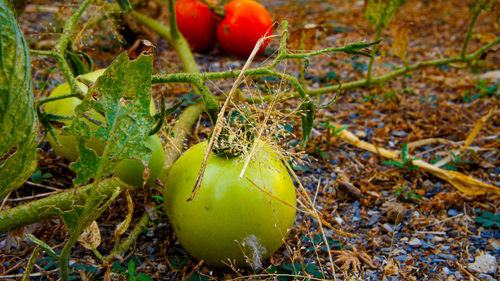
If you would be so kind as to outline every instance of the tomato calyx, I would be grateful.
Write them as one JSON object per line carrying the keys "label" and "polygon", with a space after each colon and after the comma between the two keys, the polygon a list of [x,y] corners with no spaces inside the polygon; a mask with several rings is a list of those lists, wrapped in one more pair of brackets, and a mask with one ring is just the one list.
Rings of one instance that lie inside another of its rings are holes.
{"label": "tomato calyx", "polygon": [[224,8],[220,7],[216,5],[210,1],[204,0],[199,0],[209,7],[210,10],[215,14],[221,18],[219,19],[223,19],[226,15]]}
{"label": "tomato calyx", "polygon": [[226,119],[220,134],[212,149],[212,151],[217,155],[229,159],[243,155],[248,153],[254,143],[257,132],[256,122],[249,110],[245,109],[242,112],[238,111],[231,111]]}

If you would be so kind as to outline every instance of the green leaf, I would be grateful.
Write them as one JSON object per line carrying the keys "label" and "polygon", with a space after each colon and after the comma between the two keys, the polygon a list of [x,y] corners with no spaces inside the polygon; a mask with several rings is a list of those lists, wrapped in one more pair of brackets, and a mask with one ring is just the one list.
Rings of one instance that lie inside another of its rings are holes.
{"label": "green leaf", "polygon": [[403,143],[402,150],[402,160],[403,162],[407,161],[408,157],[408,148],[406,142],[404,145]]}
{"label": "green leaf", "polygon": [[130,260],[128,264],[128,276],[131,277],[135,277],[135,262],[132,260]]}
{"label": "green leaf", "polygon": [[26,235],[26,238],[37,245],[41,247],[46,253],[55,258],[58,259],[59,257],[51,247],[43,241],[37,238],[31,234],[27,234],[29,235]]}
{"label": "green leaf", "polygon": [[482,215],[482,217],[492,220],[493,220],[495,215],[493,213],[489,212],[484,212]]}
{"label": "green leaf", "polygon": [[490,220],[485,220],[487,221],[483,222],[482,226],[483,224],[483,227],[487,228],[485,227],[490,227],[494,225],[495,223],[494,221]]}
{"label": "green leaf", "polygon": [[393,165],[399,168],[403,168],[406,166],[403,163],[392,160],[390,160],[382,162],[383,165]]}
{"label": "green leaf", "polygon": [[89,72],[93,70],[94,66],[93,60],[86,53],[79,51],[74,51],[72,48],[72,42],[70,42],[64,55],[72,72],[74,76],[78,76]]}
{"label": "green leaf", "polygon": [[386,28],[389,24],[393,16],[400,7],[407,1],[405,0],[369,0],[365,11],[365,15],[369,22],[377,29],[381,29]]}
{"label": "green leaf", "polygon": [[491,218],[494,220],[500,222],[500,213],[496,214]]}
{"label": "green leaf", "polygon": [[299,111],[301,112],[302,128],[302,147],[305,148],[312,130],[314,122],[314,117],[315,107],[313,102],[312,101],[308,101],[301,104]]}
{"label": "green leaf", "polygon": [[4,0],[0,0],[0,201],[10,192],[22,185],[26,179],[32,175],[37,165],[36,156],[36,141],[38,134],[34,95],[32,91],[31,72],[31,67],[28,48],[21,29],[17,23],[13,14],[7,6]]}
{"label": "green leaf", "polygon": [[153,281],[154,279],[150,276],[144,273],[141,273],[136,276],[136,280],[141,281]]}
{"label": "green leaf", "polygon": [[129,0],[116,0],[118,3],[120,7],[125,13],[129,13],[130,12],[132,8],[131,4]]}
{"label": "green leaf", "polygon": [[[144,163],[148,163],[151,153],[150,149],[146,147],[145,141],[152,127],[153,121],[149,111],[151,96],[152,57],[141,55],[135,61],[130,61],[124,52],[109,66],[102,76],[98,78],[94,86],[89,91],[82,103],[77,106],[74,119],[70,126],[63,128],[64,134],[73,135],[77,138],[80,157],[69,166],[78,173],[74,181],[75,186],[86,184],[91,179],[98,181],[112,174],[116,165],[123,159],[131,158],[140,160]],[[105,120],[99,127],[89,123],[86,116],[91,109],[103,114]],[[96,138],[104,143],[104,150],[102,156],[98,156],[96,152],[87,146],[88,141]]]}

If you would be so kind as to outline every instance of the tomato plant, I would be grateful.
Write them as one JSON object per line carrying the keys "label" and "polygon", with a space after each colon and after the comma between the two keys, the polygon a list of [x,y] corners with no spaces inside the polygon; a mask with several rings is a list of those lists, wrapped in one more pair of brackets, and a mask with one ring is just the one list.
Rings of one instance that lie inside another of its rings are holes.
{"label": "tomato plant", "polygon": [[221,266],[230,259],[240,265],[245,265],[245,255],[252,258],[256,252],[260,258],[267,258],[280,247],[295,219],[296,194],[293,183],[285,167],[279,158],[267,144],[259,141],[255,155],[247,168],[243,177],[239,179],[244,163],[244,157],[225,158],[212,153],[208,162],[201,187],[193,200],[187,201],[190,196],[204,158],[207,142],[202,142],[188,149],[174,164],[170,170],[165,184],[164,195],[166,211],[180,242],[187,251],[196,258],[205,260],[205,264]]}
{"label": "tomato plant", "polygon": [[[143,186],[143,178],[144,166],[140,161],[132,159],[127,159],[120,162],[115,169],[116,175],[125,182],[130,185],[139,186]],[[75,161],[78,157],[77,142],[75,136],[69,135],[63,135],[59,129],[54,130],[61,145],[59,147],[51,134],[48,134],[48,140],[56,154],[61,156],[71,161]],[[159,175],[163,167],[164,157],[164,153],[161,141],[157,135],[152,135],[147,138],[146,143],[147,147],[153,151],[148,166],[150,173],[148,183],[152,183]],[[66,116],[70,116],[74,115],[76,106],[82,102],[77,97],[61,99],[45,104],[45,112]],[[71,93],[68,83],[64,83],[55,88],[52,92],[49,97],[57,97]],[[88,143],[88,147],[94,149],[99,155],[103,153],[104,145],[101,140],[95,139],[91,139]],[[98,77],[104,73],[105,69],[101,69],[96,71],[82,75],[82,77],[91,81],[96,81]],[[90,111],[88,118],[102,122],[105,119],[95,111]],[[155,114],[155,106],[152,100],[150,107],[150,113]],[[78,83],[81,89],[87,92],[87,88],[83,83]],[[71,121],[64,121],[68,125]]]}
{"label": "tomato plant", "polygon": [[202,51],[208,49],[214,45],[216,38],[217,15],[204,3],[198,0],[181,0],[175,3],[176,19],[179,30],[189,43],[192,49],[196,51]]}
{"label": "tomato plant", "polygon": [[[259,39],[266,35],[271,35],[273,32],[272,20],[266,9],[258,2],[251,0],[233,0],[227,4],[225,8],[226,16],[217,26],[217,38],[222,48],[230,54],[242,57],[248,57],[251,53],[255,45]],[[259,48],[259,53],[263,51],[267,46],[270,40],[266,40],[264,44]]]}

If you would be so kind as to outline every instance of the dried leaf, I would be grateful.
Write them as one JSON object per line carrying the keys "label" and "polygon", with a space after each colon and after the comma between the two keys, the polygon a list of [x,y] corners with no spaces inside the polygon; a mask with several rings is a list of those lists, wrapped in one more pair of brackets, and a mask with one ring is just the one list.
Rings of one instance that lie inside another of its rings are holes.
{"label": "dried leaf", "polygon": [[127,201],[127,206],[128,212],[126,217],[124,221],[117,225],[115,232],[115,237],[117,237],[123,234],[128,229],[131,222],[133,213],[134,205],[131,197],[127,189],[126,193]]}
{"label": "dried leaf", "polygon": [[386,215],[388,219],[396,224],[400,223],[406,215],[407,213],[407,208],[403,205],[401,203],[393,202],[386,202],[385,204],[384,202],[382,209],[386,211]]}
{"label": "dried leaf", "polygon": [[90,225],[90,226],[85,229],[79,237],[78,240],[82,245],[85,248],[90,250],[95,249],[100,245],[101,241],[101,237],[98,225],[96,221],[93,221]]}
{"label": "dried leaf", "polygon": [[331,251],[337,255],[334,262],[342,264],[341,268],[344,270],[348,270],[350,267],[354,271],[359,271],[360,267],[362,263],[366,265],[371,268],[377,268],[373,262],[372,258],[365,252],[356,248],[356,247],[352,246],[353,250],[341,250]]}
{"label": "dried leaf", "polygon": [[392,259],[384,266],[384,273],[387,275],[391,276],[398,275],[399,273],[399,268],[397,263]]}
{"label": "dried leaf", "polygon": [[[498,187],[484,183],[478,180],[455,171],[448,171],[437,167],[421,160],[413,160],[411,164],[415,165],[424,170],[448,182],[461,192],[468,195],[481,195],[490,192],[496,194],[500,194],[500,187]],[[347,130],[344,130],[335,136],[345,141],[350,144],[388,158],[393,159],[398,159],[398,153],[381,148],[367,142],[363,141]],[[341,126],[337,124],[331,124],[334,126]]]}
{"label": "dried leaf", "polygon": [[409,37],[408,35],[409,27],[408,23],[400,23],[394,28],[393,32],[394,40],[393,38],[392,48],[395,55],[397,56],[401,59],[405,61],[408,50]]}
{"label": "dried leaf", "polygon": [[481,43],[485,44],[489,44],[495,41],[497,37],[496,36],[495,34],[491,33],[477,33],[479,34],[475,34],[475,36]]}

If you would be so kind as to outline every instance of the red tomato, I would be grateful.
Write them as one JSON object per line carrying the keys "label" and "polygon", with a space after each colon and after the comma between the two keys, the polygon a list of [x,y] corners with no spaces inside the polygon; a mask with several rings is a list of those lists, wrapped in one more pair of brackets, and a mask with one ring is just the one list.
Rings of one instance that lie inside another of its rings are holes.
{"label": "red tomato", "polygon": [[[273,32],[272,20],[268,12],[262,5],[255,1],[251,0],[233,0],[227,4],[225,8],[226,16],[217,26],[217,37],[222,48],[230,54],[242,57],[248,57],[251,53],[255,45],[259,39],[266,35],[271,35]],[[264,44],[259,48],[259,54],[265,49],[269,42],[267,39]]]}
{"label": "red tomato", "polygon": [[201,1],[197,0],[181,0],[175,3],[176,18],[178,27],[180,31],[187,40],[194,51],[202,51],[208,49],[214,45],[216,38],[217,15],[205,4]]}

